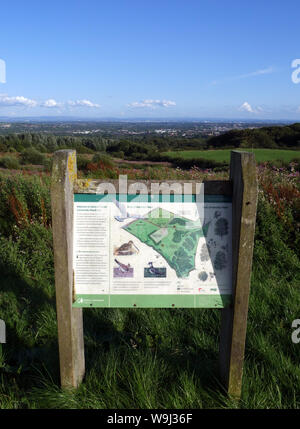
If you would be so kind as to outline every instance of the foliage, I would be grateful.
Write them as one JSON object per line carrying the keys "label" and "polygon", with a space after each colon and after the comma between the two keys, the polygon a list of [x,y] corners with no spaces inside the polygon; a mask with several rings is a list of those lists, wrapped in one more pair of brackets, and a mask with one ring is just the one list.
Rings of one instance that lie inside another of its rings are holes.
{"label": "foliage", "polygon": [[99,136],[91,137],[56,136],[52,134],[36,133],[12,133],[14,134],[0,135],[0,147],[2,152],[9,151],[12,149],[21,152],[25,149],[34,148],[41,152],[47,152],[51,153],[56,150],[69,148],[70,149],[76,149],[78,153],[93,153],[96,151],[105,151],[107,144],[107,140]]}
{"label": "foliage", "polygon": [[0,232],[1,236],[14,238],[18,237],[19,231],[24,228],[36,223],[40,223],[46,227],[49,227],[51,220],[51,213],[49,189],[49,180],[45,177],[33,177],[27,178],[19,174],[14,177],[9,177],[0,175]]}
{"label": "foliage", "polygon": [[128,159],[141,160],[151,159],[155,156],[159,156],[158,148],[153,144],[149,143],[137,142],[133,142],[122,140],[119,142],[111,145],[107,147],[107,152],[112,153],[116,153],[120,155],[121,151],[124,155],[124,158]]}
{"label": "foliage", "polygon": [[33,148],[29,147],[31,148],[24,149],[21,154],[21,160],[23,164],[27,164],[42,165],[45,163],[46,157],[43,153],[40,153],[37,149]]}
{"label": "foliage", "polygon": [[[260,186],[255,239],[242,398],[239,405],[225,395],[217,375],[220,311],[211,309],[88,309],[84,314],[85,348],[87,367],[84,381],[78,390],[61,390],[59,383],[59,360],[58,356],[50,201],[48,178],[17,175],[11,178],[0,173],[0,273],[1,277],[0,310],[1,317],[7,324],[7,342],[0,352],[0,408],[181,408],[300,408],[300,392],[299,346],[291,341],[291,322],[299,316],[300,284],[300,266],[298,221],[299,211],[298,205],[299,176],[295,165],[285,169],[270,169],[268,165],[258,168]],[[198,178],[209,173],[198,170],[132,169],[131,177],[172,177]],[[185,263],[185,251],[177,256]],[[217,176],[210,171],[211,177]]]}
{"label": "foliage", "polygon": [[17,158],[15,157],[6,155],[1,158],[0,159],[0,167],[6,168],[9,169],[18,169],[20,168],[20,164]]}
{"label": "foliage", "polygon": [[281,126],[264,127],[253,129],[250,128],[242,130],[231,130],[221,135],[212,137],[208,140],[207,145],[213,148],[227,147],[234,148],[247,148],[251,147],[256,148],[276,148],[285,147],[289,148],[294,147],[300,148],[300,129],[299,124],[292,124],[294,125],[279,127]]}

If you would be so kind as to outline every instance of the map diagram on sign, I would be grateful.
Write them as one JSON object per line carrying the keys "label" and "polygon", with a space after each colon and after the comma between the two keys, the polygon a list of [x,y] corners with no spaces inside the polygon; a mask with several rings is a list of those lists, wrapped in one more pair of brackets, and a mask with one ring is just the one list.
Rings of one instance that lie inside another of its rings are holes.
{"label": "map diagram on sign", "polygon": [[194,221],[180,216],[161,208],[155,208],[149,212],[142,218],[136,219],[122,228],[158,252],[176,272],[178,278],[187,278],[190,272],[195,269],[195,257],[198,244],[200,237],[206,237],[210,225],[210,221],[203,225],[200,224],[199,220]]}

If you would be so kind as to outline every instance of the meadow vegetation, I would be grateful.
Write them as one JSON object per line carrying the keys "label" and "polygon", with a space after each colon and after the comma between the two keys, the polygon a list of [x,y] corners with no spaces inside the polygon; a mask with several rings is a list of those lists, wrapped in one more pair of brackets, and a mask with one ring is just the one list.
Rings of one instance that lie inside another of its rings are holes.
{"label": "meadow vegetation", "polygon": [[[199,309],[85,309],[84,314],[86,373],[84,381],[77,391],[64,391],[60,390],[51,221],[49,172],[37,175],[27,170],[15,175],[0,174],[0,316],[7,324],[7,342],[0,350],[0,408],[250,408],[300,408],[300,390],[299,345],[291,342],[291,322],[299,317],[300,287],[300,205],[299,164],[291,163],[285,167],[262,165],[258,168],[259,184],[259,195],[250,301],[242,398],[239,404],[227,397],[217,376],[220,310]],[[224,170],[217,172],[207,168],[177,169],[165,167],[116,166],[109,157],[97,156],[88,160],[78,159],[80,177],[117,177],[121,172],[133,179],[175,179],[228,178],[228,171]],[[28,154],[31,162],[36,155],[32,151]]]}

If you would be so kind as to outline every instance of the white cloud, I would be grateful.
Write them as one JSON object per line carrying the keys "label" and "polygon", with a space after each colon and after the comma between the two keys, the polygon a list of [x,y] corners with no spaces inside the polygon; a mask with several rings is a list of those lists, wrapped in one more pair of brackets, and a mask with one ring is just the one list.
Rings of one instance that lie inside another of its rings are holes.
{"label": "white cloud", "polygon": [[210,83],[213,85],[215,85],[223,83],[251,77],[262,75],[270,74],[275,72],[277,70],[273,67],[268,67],[268,68],[256,70],[256,71],[244,74],[229,77],[219,80],[215,80]]}
{"label": "white cloud", "polygon": [[248,102],[244,102],[239,108],[240,111],[244,111],[252,113],[255,113],[255,111],[252,107]]}
{"label": "white cloud", "polygon": [[262,69],[249,73],[240,75],[235,77],[234,79],[241,79],[250,77],[255,76],[267,74],[270,74],[274,72],[276,70],[272,67],[267,67],[269,68]]}
{"label": "white cloud", "polygon": [[37,106],[37,102],[34,100],[26,98],[27,97],[19,96],[12,97],[4,94],[0,94],[0,106],[18,106],[33,107]]}
{"label": "white cloud", "polygon": [[9,96],[6,94],[0,94],[0,106],[6,106],[4,107],[14,106],[33,107],[54,108],[79,107],[95,108],[99,108],[101,105],[91,102],[90,100],[84,99],[74,101],[62,102],[57,101],[51,98],[41,102],[21,96]]}
{"label": "white cloud", "polygon": [[68,101],[68,105],[75,107],[81,106],[81,107],[98,108],[100,107],[100,105],[92,102],[88,100],[84,99],[80,100],[72,101]]}
{"label": "white cloud", "polygon": [[247,102],[245,102],[237,109],[240,111],[242,111],[257,114],[263,113],[268,114],[266,113],[271,113],[270,109],[264,106],[256,106],[254,107]]}
{"label": "white cloud", "polygon": [[147,99],[140,102],[133,102],[127,105],[128,107],[139,108],[149,108],[154,109],[158,107],[167,107],[176,106],[176,102],[168,100],[159,100]]}
{"label": "white cloud", "polygon": [[49,99],[44,102],[42,103],[41,104],[42,107],[50,108],[61,107],[62,103],[60,103],[53,99]]}

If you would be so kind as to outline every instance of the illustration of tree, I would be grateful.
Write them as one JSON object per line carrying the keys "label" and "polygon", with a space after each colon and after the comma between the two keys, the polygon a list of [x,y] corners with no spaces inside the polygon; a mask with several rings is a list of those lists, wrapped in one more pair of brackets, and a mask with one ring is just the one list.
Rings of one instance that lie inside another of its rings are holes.
{"label": "illustration of tree", "polygon": [[175,266],[177,266],[178,276],[179,277],[185,277],[188,273],[193,267],[193,266],[190,260],[189,256],[183,248],[181,246],[174,254],[172,261]]}
{"label": "illustration of tree", "polygon": [[207,280],[208,276],[208,275],[205,271],[201,271],[203,272],[200,272],[198,276],[199,280],[203,281],[203,282]]}
{"label": "illustration of tree", "polygon": [[215,227],[215,234],[221,237],[222,238],[223,236],[228,234],[228,223],[227,219],[223,218],[219,218],[216,222]]}
{"label": "illustration of tree", "polygon": [[195,244],[191,238],[189,237],[187,237],[183,243],[183,247],[187,249],[188,251],[192,251],[194,247],[194,243]]}
{"label": "illustration of tree", "polygon": [[178,243],[181,241],[182,237],[185,233],[183,231],[177,230],[176,230],[173,236],[173,242]]}
{"label": "illustration of tree", "polygon": [[218,251],[215,257],[214,263],[214,267],[216,270],[220,270],[224,269],[227,265],[227,262],[226,255],[224,252],[220,251]]}

